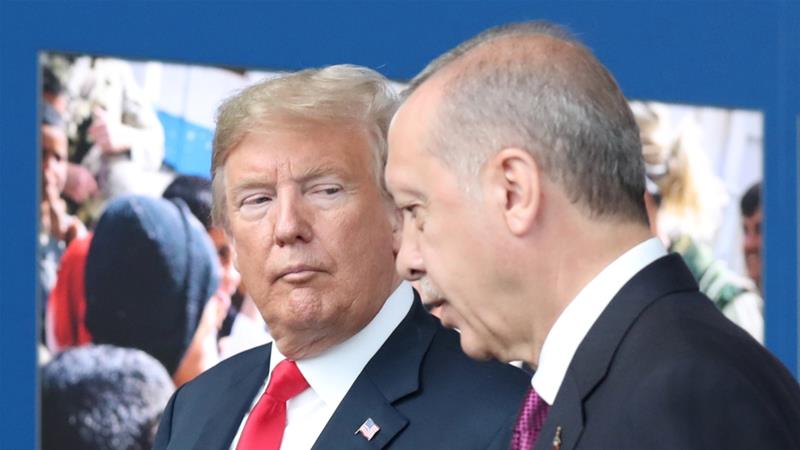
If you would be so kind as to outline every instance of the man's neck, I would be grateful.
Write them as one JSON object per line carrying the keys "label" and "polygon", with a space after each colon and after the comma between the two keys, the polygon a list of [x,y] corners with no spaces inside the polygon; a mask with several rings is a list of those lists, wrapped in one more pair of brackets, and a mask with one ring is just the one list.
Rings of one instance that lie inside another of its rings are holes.
{"label": "man's neck", "polygon": [[545,274],[543,286],[532,287],[528,292],[536,293],[537,299],[531,299],[531,303],[539,306],[537,312],[531,315],[537,323],[532,324],[532,337],[525,360],[533,366],[537,366],[542,346],[552,326],[564,310],[583,288],[611,263],[632,248],[653,236],[646,225],[630,223],[610,223],[585,221],[573,225],[561,236],[549,239],[545,243],[546,248],[544,252],[537,252],[540,270]]}

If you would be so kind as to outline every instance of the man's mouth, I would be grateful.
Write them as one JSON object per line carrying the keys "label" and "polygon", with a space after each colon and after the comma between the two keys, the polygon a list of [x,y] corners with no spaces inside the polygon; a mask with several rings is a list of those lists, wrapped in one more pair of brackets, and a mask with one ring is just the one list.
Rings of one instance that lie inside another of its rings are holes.
{"label": "man's mouth", "polygon": [[442,306],[446,304],[446,300],[441,298],[436,298],[438,299],[429,300],[431,299],[425,299],[423,303],[426,310],[430,311],[434,309]]}
{"label": "man's mouth", "polygon": [[323,271],[319,267],[302,264],[297,265],[293,265],[281,270],[275,278],[275,280],[282,280],[291,283],[304,283]]}

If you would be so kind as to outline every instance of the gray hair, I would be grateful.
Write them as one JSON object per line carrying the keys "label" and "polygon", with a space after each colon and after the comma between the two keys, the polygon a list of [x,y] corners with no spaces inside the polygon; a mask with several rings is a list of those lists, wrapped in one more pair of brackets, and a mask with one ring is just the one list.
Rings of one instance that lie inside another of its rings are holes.
{"label": "gray hair", "polygon": [[301,124],[316,123],[345,123],[363,127],[371,137],[374,156],[376,182],[386,197],[389,198],[383,179],[387,156],[386,136],[391,119],[398,105],[397,96],[382,75],[370,69],[352,65],[335,65],[319,69],[307,69],[257,83],[246,88],[224,101],[217,111],[217,122],[213,143],[211,172],[213,197],[212,216],[214,223],[228,230],[224,184],[224,166],[231,152],[254,130],[268,130],[273,126],[286,127],[287,121]]}
{"label": "gray hair", "polygon": [[434,61],[413,80],[410,87],[412,91],[439,72],[449,72],[443,83],[441,102],[429,135],[428,149],[460,173],[462,179],[474,179],[490,154],[506,147],[515,146],[529,151],[545,175],[563,188],[570,200],[594,218],[624,219],[648,223],[643,201],[645,176],[638,128],[625,98],[612,76],[590,51],[558,26],[540,22],[529,22],[490,29],[467,41]]}
{"label": "gray hair", "polygon": [[453,62],[472,49],[483,43],[502,37],[524,35],[546,35],[567,40],[571,40],[570,34],[564,29],[556,25],[541,21],[506,24],[490,28],[465,41],[431,61],[425,68],[410,81],[407,87],[401,94],[404,99],[411,95],[418,87],[441,69]]}

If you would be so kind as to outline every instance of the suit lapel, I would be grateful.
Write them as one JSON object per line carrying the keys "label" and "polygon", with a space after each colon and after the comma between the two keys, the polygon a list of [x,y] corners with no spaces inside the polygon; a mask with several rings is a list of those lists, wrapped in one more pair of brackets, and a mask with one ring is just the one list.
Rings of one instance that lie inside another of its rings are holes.
{"label": "suit lapel", "polygon": [[[568,373],[560,389],[555,403],[549,412],[546,420],[535,443],[534,450],[550,450],[556,448],[562,450],[573,449],[583,429],[583,416],[582,397],[572,377]],[[553,441],[560,442],[557,446]]]}
{"label": "suit lapel", "polygon": [[607,374],[615,353],[627,332],[643,311],[652,303],[665,295],[680,291],[697,290],[697,284],[680,256],[672,253],[655,261],[643,269],[627,282],[615,296],[592,327],[577,349],[535,446],[535,450],[548,450],[554,448],[553,441],[559,427],[560,450],[569,450],[574,448],[577,443],[584,426],[583,402]]}
{"label": "suit lapel", "polygon": [[262,347],[263,351],[253,353],[251,362],[252,370],[245,372],[240,376],[229,377],[229,382],[214,404],[210,404],[206,411],[214,411],[214,415],[209,417],[199,430],[200,436],[193,448],[197,450],[207,450],[211,449],[228,450],[246,412],[248,412],[257,392],[268,375],[271,343]]}
{"label": "suit lapel", "polygon": [[[397,436],[408,424],[408,419],[395,409],[394,403],[418,390],[422,362],[436,330],[435,321],[423,308],[415,291],[415,299],[408,314],[366,366],[349,390],[314,445],[312,450],[371,449],[382,449]],[[363,423],[370,418],[380,429],[370,441],[356,431]]]}
{"label": "suit lapel", "polygon": [[[407,425],[408,419],[398,412],[369,378],[360,376],[347,394],[315,443],[312,450],[371,449],[383,449],[389,441]],[[370,441],[356,431],[366,422],[370,418],[380,429]]]}

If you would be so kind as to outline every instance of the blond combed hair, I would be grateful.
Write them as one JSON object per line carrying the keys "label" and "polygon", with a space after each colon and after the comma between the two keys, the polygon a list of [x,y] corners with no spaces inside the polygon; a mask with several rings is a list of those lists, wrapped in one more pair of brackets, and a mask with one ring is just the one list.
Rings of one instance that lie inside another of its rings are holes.
{"label": "blond combed hair", "polygon": [[253,131],[267,132],[274,127],[306,126],[316,124],[341,124],[362,127],[370,137],[374,156],[376,182],[387,197],[383,176],[387,156],[387,132],[393,115],[398,105],[397,96],[384,76],[373,70],[353,65],[336,65],[323,68],[307,69],[265,80],[247,87],[223,101],[217,112],[217,122],[213,141],[211,174],[213,195],[212,216],[214,224],[228,230],[224,184],[224,166],[231,152]]}

